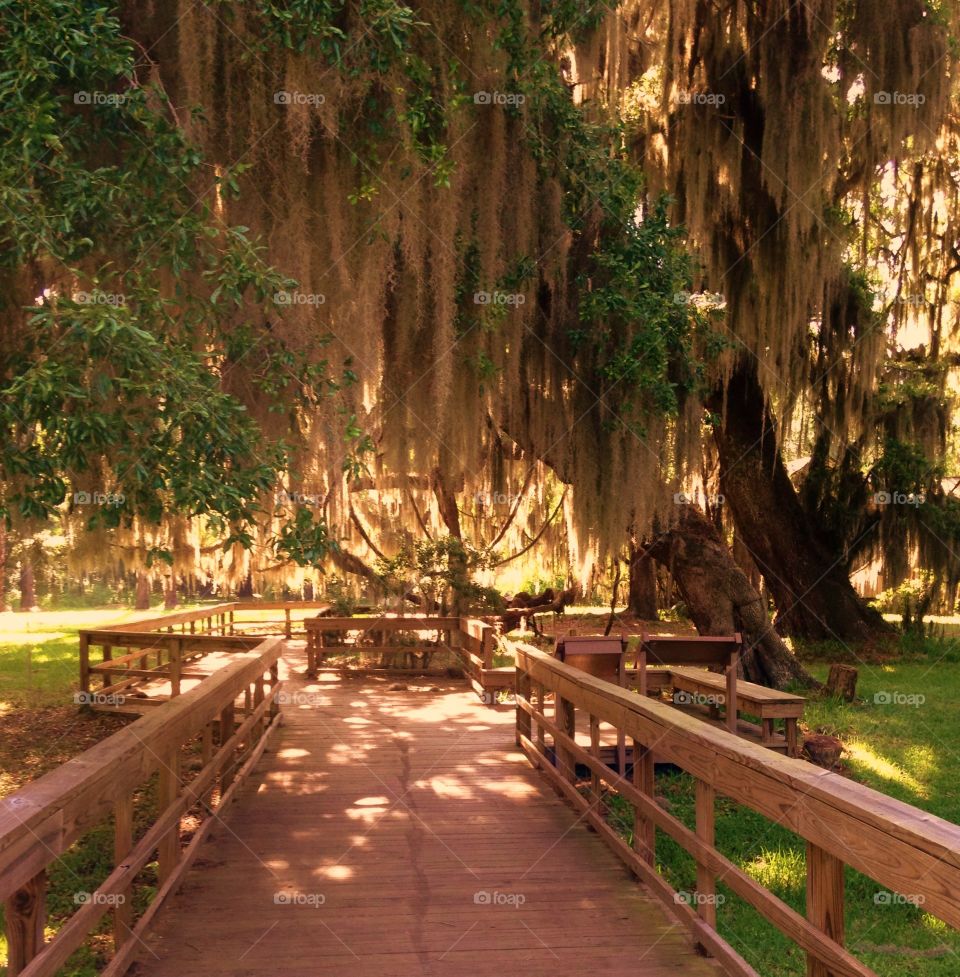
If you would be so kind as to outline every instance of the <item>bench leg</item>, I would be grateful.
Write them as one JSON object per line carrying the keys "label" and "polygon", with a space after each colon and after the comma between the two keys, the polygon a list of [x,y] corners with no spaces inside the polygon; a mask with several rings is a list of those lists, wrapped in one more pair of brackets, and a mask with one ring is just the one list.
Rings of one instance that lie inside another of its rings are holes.
{"label": "bench leg", "polygon": [[798,725],[798,720],[794,717],[784,719],[785,734],[787,742],[787,755],[791,757],[798,757],[800,754],[799,748]]}
{"label": "bench leg", "polygon": [[764,718],[761,720],[762,728],[762,741],[763,745],[769,745],[773,743],[775,733],[774,726],[774,721],[771,719]]}
{"label": "bench leg", "polygon": [[726,724],[728,729],[736,735],[738,729],[737,670],[737,655],[733,654],[726,670]]}

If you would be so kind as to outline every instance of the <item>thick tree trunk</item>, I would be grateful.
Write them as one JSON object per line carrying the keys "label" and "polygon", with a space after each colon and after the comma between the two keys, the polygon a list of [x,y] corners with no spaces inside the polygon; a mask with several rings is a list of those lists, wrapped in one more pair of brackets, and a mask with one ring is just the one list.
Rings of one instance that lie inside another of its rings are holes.
{"label": "thick tree trunk", "polygon": [[450,535],[458,539],[462,539],[462,531],[459,516],[456,493],[444,478],[441,470],[437,467],[431,477],[434,494],[438,504],[440,514]]}
{"label": "thick tree trunk", "polygon": [[164,605],[165,609],[170,610],[176,607],[178,603],[178,598],[176,586],[176,575],[171,575],[164,594]]}
{"label": "thick tree trunk", "polygon": [[37,606],[33,565],[31,560],[26,556],[21,559],[19,579],[20,595],[19,607],[21,611],[30,611]]}
{"label": "thick tree trunk", "polygon": [[[831,549],[803,510],[776,443],[776,433],[752,365],[742,360],[727,386],[724,426],[714,428],[720,463],[720,487],[743,544],[760,571],[777,607],[776,625],[779,631],[812,640],[862,641],[885,634],[891,630],[878,613],[866,605],[850,584],[845,558]],[[719,391],[709,406],[719,414],[725,405]]]}
{"label": "thick tree trunk", "polygon": [[653,559],[645,552],[645,548],[631,541],[629,549],[629,575],[627,609],[628,612],[643,620],[656,620],[658,616],[656,577],[656,567]]}
{"label": "thick tree trunk", "polygon": [[135,605],[135,610],[146,610],[150,608],[151,591],[149,578],[147,574],[143,572],[138,572],[136,580]]}
{"label": "thick tree trunk", "polygon": [[253,596],[253,588],[252,575],[249,571],[239,586],[237,594],[239,599],[251,599]]}
{"label": "thick tree trunk", "polygon": [[9,606],[6,599],[7,589],[6,558],[7,556],[6,539],[6,531],[1,521],[0,523],[0,612],[4,612],[9,610]]}
{"label": "thick tree trunk", "polygon": [[694,506],[684,506],[678,525],[655,538],[648,548],[649,555],[669,569],[682,595],[697,631],[706,636],[742,632],[745,648],[742,658],[743,674],[746,679],[774,688],[783,688],[792,683],[813,690],[822,686],[806,672],[773,628],[761,598],[709,520]]}

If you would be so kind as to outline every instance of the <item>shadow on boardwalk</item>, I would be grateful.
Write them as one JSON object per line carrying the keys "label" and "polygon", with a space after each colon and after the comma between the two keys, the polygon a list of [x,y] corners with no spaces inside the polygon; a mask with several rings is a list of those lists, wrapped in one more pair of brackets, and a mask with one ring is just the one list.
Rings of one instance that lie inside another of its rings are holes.
{"label": "shadow on boardwalk", "polygon": [[720,971],[691,949],[688,936],[633,880],[609,850],[540,781],[514,746],[513,709],[484,709],[463,683],[414,678],[405,689],[391,689],[391,680],[324,673],[315,681],[304,680],[300,645],[288,645],[285,724],[234,805],[203,848],[181,890],[161,912],[131,973],[143,977],[277,977],[347,974],[351,977],[565,975],[716,975]]}

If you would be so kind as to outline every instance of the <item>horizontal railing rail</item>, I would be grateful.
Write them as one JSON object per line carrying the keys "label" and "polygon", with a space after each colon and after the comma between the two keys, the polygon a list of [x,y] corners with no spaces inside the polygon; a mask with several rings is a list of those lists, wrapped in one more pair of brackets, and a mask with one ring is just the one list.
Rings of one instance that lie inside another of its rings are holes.
{"label": "horizontal railing rail", "polygon": [[[419,655],[455,650],[457,646],[456,634],[460,624],[460,618],[446,616],[381,614],[368,616],[315,618],[305,622],[307,641],[307,674],[314,677],[331,654],[346,654],[369,658],[397,660],[400,656]],[[409,637],[406,642],[402,637],[405,633]]]}
{"label": "horizontal railing rail", "polygon": [[[149,681],[169,683],[169,698],[180,695],[182,679],[203,678],[204,672],[189,670],[190,663],[214,652],[244,651],[256,646],[273,631],[281,629],[286,638],[305,635],[303,617],[330,610],[329,602],[322,601],[273,602],[235,601],[104,628],[81,630],[79,634],[79,667],[80,703],[109,711],[141,711],[165,700],[168,696],[131,697],[124,694]],[[264,612],[283,611],[281,616],[264,618]],[[99,661],[94,662],[92,649],[100,649]]]}
{"label": "horizontal railing rail", "polygon": [[[424,635],[435,631],[437,638],[432,643],[420,646],[426,651],[451,650],[457,655],[472,686],[484,702],[493,705],[500,690],[513,688],[514,668],[498,668],[493,664],[497,643],[495,626],[478,618],[419,615],[381,615],[362,617],[323,617],[306,621],[308,648],[308,674],[315,675],[328,654],[347,652],[368,656],[396,656],[417,650],[409,645],[388,642],[387,636],[405,632],[415,634],[422,640]],[[351,638],[343,641],[343,635],[374,636],[373,643],[362,644]],[[331,637],[339,643],[331,644]]]}
{"label": "horizontal railing rail", "polygon": [[[174,891],[216,819],[258,759],[280,718],[276,697],[279,689],[278,666],[284,642],[280,637],[262,640],[254,650],[241,654],[182,696],[166,703],[61,766],[0,801],[0,899],[4,900],[8,950],[8,977],[48,977],[58,971],[109,911],[113,913],[114,955],[102,974],[117,977],[125,972],[145,930],[165,899]],[[92,891],[77,894],[78,907],[48,943],[44,939],[47,869],[72,846],[112,816],[114,837],[113,871]],[[130,894],[135,878],[157,854],[159,888],[143,914],[135,921]],[[185,847],[181,843],[181,821],[188,812],[201,822]],[[143,808],[143,790],[156,775],[156,810]],[[181,760],[185,748],[200,752],[198,769],[183,770]],[[135,823],[142,825],[145,815],[149,823],[141,837],[135,838]]]}
{"label": "horizontal railing rail", "polygon": [[[688,926],[695,941],[738,977],[756,977],[756,972],[717,932],[715,892],[719,880],[806,952],[809,977],[877,977],[844,947],[844,865],[848,865],[956,928],[960,927],[960,827],[804,761],[780,756],[670,707],[585,674],[528,645],[517,644],[516,649],[516,743],[624,861]],[[794,910],[717,850],[714,840],[715,800],[719,793],[793,831],[807,843],[806,917]],[[660,806],[654,796],[654,758],[675,764],[696,781],[696,824],[693,830]],[[656,868],[656,830],[663,831],[694,857],[697,867],[696,899],[683,901]],[[600,723],[608,723],[632,741],[632,777],[621,777],[601,760]],[[610,826],[602,815],[601,796],[605,784],[634,808],[632,847]],[[590,748],[576,742],[576,711],[586,714],[590,733]],[[585,796],[577,779],[577,763],[591,772]],[[545,713],[546,696],[554,696],[553,717]]]}
{"label": "horizontal railing rail", "polygon": [[[181,693],[184,680],[201,679],[206,672],[192,664],[209,653],[244,651],[278,627],[286,637],[307,639],[307,672],[313,676],[330,654],[354,653],[362,658],[378,657],[381,664],[411,655],[421,658],[435,652],[452,651],[460,660],[470,683],[485,702],[495,705],[498,691],[513,689],[514,667],[496,667],[494,660],[498,642],[494,625],[480,619],[447,615],[401,614],[327,616],[331,605],[323,601],[281,602],[237,601],[79,633],[80,701],[102,710],[141,712]],[[135,693],[151,682],[147,695]],[[274,611],[283,611],[282,617],[264,617]]]}

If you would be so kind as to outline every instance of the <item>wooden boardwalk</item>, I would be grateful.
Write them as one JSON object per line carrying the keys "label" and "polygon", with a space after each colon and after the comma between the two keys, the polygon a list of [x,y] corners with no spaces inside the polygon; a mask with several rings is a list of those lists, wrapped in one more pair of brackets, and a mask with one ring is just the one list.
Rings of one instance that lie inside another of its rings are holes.
{"label": "wooden boardwalk", "polygon": [[138,977],[319,977],[336,974],[352,977],[481,977],[607,975],[717,977],[718,968],[692,950],[688,932],[633,880],[610,850],[548,789],[514,745],[514,710],[483,708],[465,683],[412,679],[406,688],[390,688],[397,679],[349,678],[323,672],[315,682],[303,679],[302,644],[288,644],[283,727],[236,800],[202,848],[179,893],[160,911],[130,972]]}

